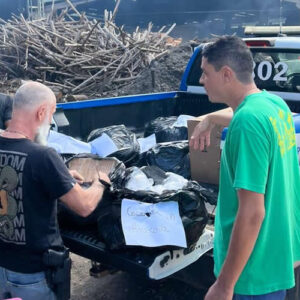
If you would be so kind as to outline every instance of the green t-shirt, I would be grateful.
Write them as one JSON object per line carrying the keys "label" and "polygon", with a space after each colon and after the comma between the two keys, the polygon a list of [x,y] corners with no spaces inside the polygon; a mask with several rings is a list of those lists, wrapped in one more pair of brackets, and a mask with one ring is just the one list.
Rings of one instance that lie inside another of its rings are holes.
{"label": "green t-shirt", "polygon": [[221,163],[219,193],[215,224],[215,243],[214,247],[215,275],[219,274],[226,256],[238,208],[237,190],[242,189],[265,194],[265,217],[253,251],[235,287],[234,293],[249,295],[257,295],[294,287],[294,277],[293,266],[294,262],[300,260],[300,179],[296,145],[294,124],[290,110],[283,99],[264,91],[246,97],[236,110],[227,133],[225,145],[222,152]]}

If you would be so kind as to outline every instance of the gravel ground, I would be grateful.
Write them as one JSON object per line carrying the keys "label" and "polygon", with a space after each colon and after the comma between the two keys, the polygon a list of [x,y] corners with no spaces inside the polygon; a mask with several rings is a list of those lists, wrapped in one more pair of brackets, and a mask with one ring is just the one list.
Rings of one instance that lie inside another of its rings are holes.
{"label": "gravel ground", "polygon": [[194,300],[202,300],[204,296],[202,292],[195,289],[183,283],[173,280],[166,280],[159,282],[151,282],[137,278],[123,272],[118,272],[114,274],[105,276],[100,278],[89,277],[90,261],[74,254],[72,254],[73,265],[72,268],[72,273],[71,300],[81,300],[85,299],[102,300],[138,300],[143,299],[152,300],[181,300],[185,299]]}

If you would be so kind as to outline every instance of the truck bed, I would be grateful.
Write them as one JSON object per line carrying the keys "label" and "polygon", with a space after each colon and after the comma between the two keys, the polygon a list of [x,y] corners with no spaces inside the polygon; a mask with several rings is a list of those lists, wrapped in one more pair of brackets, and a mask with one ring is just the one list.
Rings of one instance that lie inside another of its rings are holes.
{"label": "truck bed", "polygon": [[[179,267],[177,264],[179,257],[179,253],[186,257],[182,261],[188,264],[190,259],[195,259],[195,262],[181,270],[172,274],[171,277],[188,283],[198,288],[203,289],[209,286],[214,282],[215,278],[212,272],[213,268],[213,258],[211,250],[205,253],[198,260],[199,252],[206,250],[199,245],[190,249],[175,250],[159,249],[140,247],[134,247],[123,250],[113,251],[107,249],[105,245],[97,236],[97,231],[89,228],[75,229],[64,227],[60,229],[63,240],[65,244],[73,253],[99,263],[106,264],[119,270],[125,271],[139,277],[143,277],[146,279],[160,279],[169,276],[170,272],[174,272],[174,266]],[[174,264],[172,267],[172,261]]]}
{"label": "truck bed", "polygon": [[148,268],[153,261],[153,257],[156,253],[149,254],[144,251],[142,252],[136,249],[117,251],[112,252],[111,250],[108,251],[105,245],[97,236],[96,230],[88,229],[79,229],[61,228],[61,235],[66,246],[72,250],[72,252],[88,259],[102,263],[104,262],[109,265],[125,271],[129,271],[141,276],[148,276]]}
{"label": "truck bed", "polygon": [[[71,124],[64,133],[85,140],[91,130],[112,125],[123,124],[135,132],[142,132],[148,122],[158,117],[177,116],[184,114],[198,116],[226,107],[222,104],[211,103],[208,99],[203,86],[199,86],[201,56],[199,50],[192,57],[184,74],[181,86],[181,91],[155,94],[130,96],[117,98],[101,99],[72,103],[58,104],[58,109],[62,110]],[[155,279],[167,277],[167,273],[164,269],[172,271],[172,261],[176,263],[177,255],[188,258],[199,253],[199,244],[193,249],[181,250],[180,254],[175,250],[151,249],[135,247],[120,251],[112,251],[107,249],[102,241],[98,239],[96,230],[86,229],[75,229],[62,227],[61,231],[64,242],[74,253],[97,262],[103,263],[138,276]],[[172,275],[173,278],[179,279],[197,288],[207,289],[214,281],[212,251],[208,251],[193,263]],[[298,86],[296,92],[280,89],[275,91],[285,100],[293,112],[300,113]],[[299,286],[300,266],[295,269],[297,286],[289,290],[286,299],[291,300],[300,300]],[[272,91],[266,84],[265,77],[260,82],[259,88]],[[273,51],[267,48],[254,47],[257,51],[264,52]],[[288,48],[287,53],[295,50]],[[203,242],[202,247],[207,245]]]}

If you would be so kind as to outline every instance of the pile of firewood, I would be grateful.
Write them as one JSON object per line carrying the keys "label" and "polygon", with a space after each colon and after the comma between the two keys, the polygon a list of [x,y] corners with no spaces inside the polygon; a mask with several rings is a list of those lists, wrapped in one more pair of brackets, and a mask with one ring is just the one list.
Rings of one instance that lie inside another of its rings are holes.
{"label": "pile of firewood", "polygon": [[165,54],[168,50],[168,36],[175,24],[165,31],[165,26],[157,32],[152,32],[151,22],[146,30],[141,30],[137,27],[133,33],[126,32],[123,27],[119,27],[114,23],[115,13],[105,11],[103,20],[90,20],[83,14],[79,13],[69,0],[65,0],[70,4],[69,8],[62,11],[59,15],[53,12],[46,18],[37,20],[26,20],[22,15],[18,17],[14,16],[8,21],[1,20],[0,35],[0,80],[19,78],[37,80],[57,89],[64,94],[85,94],[90,97],[105,95],[106,91],[119,89],[138,76],[145,66],[149,65],[152,60]]}

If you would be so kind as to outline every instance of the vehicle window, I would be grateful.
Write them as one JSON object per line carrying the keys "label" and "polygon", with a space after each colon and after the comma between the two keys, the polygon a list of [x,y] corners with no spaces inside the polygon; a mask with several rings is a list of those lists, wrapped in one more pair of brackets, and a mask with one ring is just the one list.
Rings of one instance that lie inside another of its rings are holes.
{"label": "vehicle window", "polygon": [[[256,83],[259,88],[271,91],[294,92],[300,92],[300,51],[288,49],[260,48],[252,48],[251,51],[252,51],[254,63],[253,68],[253,76]],[[201,62],[201,54],[200,52],[192,67],[187,80],[187,85],[200,86],[199,79],[202,73],[200,68]]]}
{"label": "vehicle window", "polygon": [[201,60],[202,58],[201,51],[200,51],[195,59],[194,63],[192,65],[191,70],[188,76],[187,81],[187,85],[190,86],[201,86],[199,82],[200,77],[202,73],[201,66]]}
{"label": "vehicle window", "polygon": [[300,52],[295,50],[291,51],[291,50],[270,49],[266,48],[267,49],[252,49],[253,59],[254,60],[253,73],[254,79],[258,87],[264,89],[272,91],[296,92],[300,92]]}

